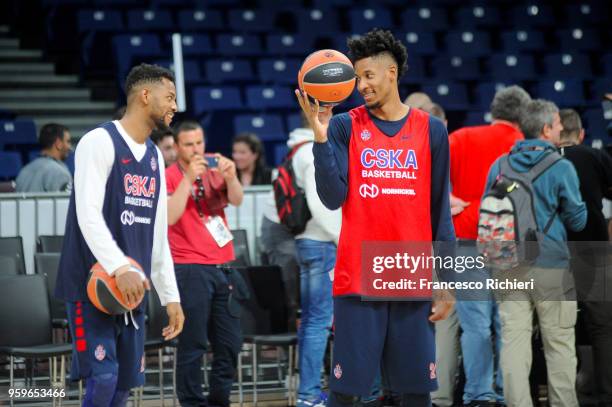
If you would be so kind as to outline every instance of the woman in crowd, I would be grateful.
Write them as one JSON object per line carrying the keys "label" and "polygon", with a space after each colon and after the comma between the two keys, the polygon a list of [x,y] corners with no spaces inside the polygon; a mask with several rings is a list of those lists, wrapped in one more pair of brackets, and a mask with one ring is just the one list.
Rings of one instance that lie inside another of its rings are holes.
{"label": "woman in crowd", "polygon": [[240,133],[233,139],[232,152],[232,157],[236,165],[239,180],[243,186],[258,185],[271,184],[271,169],[267,166],[264,151],[263,144],[259,138],[254,133]]}

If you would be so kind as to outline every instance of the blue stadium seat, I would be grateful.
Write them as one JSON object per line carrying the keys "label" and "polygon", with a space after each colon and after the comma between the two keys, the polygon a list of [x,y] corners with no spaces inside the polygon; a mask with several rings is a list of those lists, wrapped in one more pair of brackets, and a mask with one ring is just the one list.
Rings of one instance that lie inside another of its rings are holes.
{"label": "blue stadium seat", "polygon": [[274,159],[273,165],[276,166],[280,165],[288,153],[289,149],[286,143],[275,143],[274,146],[274,154],[273,161]]}
{"label": "blue stadium seat", "polygon": [[262,48],[261,43],[258,37],[254,35],[224,34],[217,35],[217,49],[219,53],[225,56],[235,56],[258,55],[262,54]]}
{"label": "blue stadium seat", "polygon": [[215,59],[210,59],[205,62],[206,79],[212,83],[219,83],[237,81],[248,81],[254,79],[254,75],[250,61],[242,59],[227,60]]}
{"label": "blue stadium seat", "polygon": [[193,91],[192,105],[195,114],[199,116],[205,113],[216,110],[235,110],[244,108],[239,87],[221,86],[217,87],[207,86],[205,87],[196,87]]}
{"label": "blue stadium seat", "polygon": [[574,28],[575,29],[560,30],[556,32],[556,35],[559,40],[560,49],[564,52],[589,51],[596,51],[600,49],[601,45],[601,41],[598,33],[594,30],[590,29]]}
{"label": "blue stadium seat", "polygon": [[265,86],[256,85],[246,87],[246,103],[248,107],[254,110],[259,110],[272,108],[287,109],[295,108],[297,102],[291,88],[290,87],[274,86]]}
{"label": "blue stadium seat", "polygon": [[266,49],[267,53],[272,56],[278,57],[286,55],[295,55],[303,58],[310,53],[313,52],[313,40],[311,37],[301,34],[269,34],[265,37]]}
{"label": "blue stadium seat", "polygon": [[313,7],[317,8],[334,7],[334,8],[341,7],[345,7],[352,6],[354,0],[313,0]]}
{"label": "blue stadium seat", "polygon": [[548,80],[539,82],[536,87],[536,92],[533,96],[553,101],[560,107],[569,107],[573,108],[582,106],[585,102],[583,86],[582,81],[574,80]]}
{"label": "blue stadium seat", "polygon": [[463,27],[467,28],[470,27],[474,28],[479,27],[496,27],[500,25],[501,19],[499,8],[492,6],[475,5],[471,6],[462,7],[457,10],[456,19],[457,27]]}
{"label": "blue stadium seat", "polygon": [[609,23],[608,18],[609,14],[604,2],[599,3],[595,2],[582,2],[575,4],[570,4],[566,5],[563,14],[568,20],[571,26],[574,27],[586,28],[591,27],[595,24],[605,24]]}
{"label": "blue stadium seat", "polygon": [[402,27],[412,30],[429,31],[440,30],[448,30],[448,16],[445,9],[441,8],[425,6],[411,6],[401,14],[401,27]]}
{"label": "blue stadium seat", "polygon": [[508,53],[518,53],[526,51],[540,51],[547,48],[543,33],[541,31],[521,29],[518,30],[506,31],[501,32],[502,50]]}
{"label": "blue stadium seat", "polygon": [[141,61],[134,61],[135,57],[141,58],[145,56],[150,57],[163,57],[160,41],[157,35],[153,34],[143,34],[141,35],[116,35],[113,39],[113,44],[118,72],[117,73],[119,78],[124,78],[127,74],[133,63]]}
{"label": "blue stadium seat", "polygon": [[603,99],[605,94],[609,94],[612,87],[612,76],[608,76],[607,78],[603,78],[597,79],[589,83],[589,90],[591,95],[592,95],[591,99],[593,99],[598,102]]}
{"label": "blue stadium seat", "polygon": [[492,120],[491,113],[487,111],[470,111],[466,113],[463,123],[463,127],[472,126],[478,126],[483,125],[490,124]]}
{"label": "blue stadium seat", "polygon": [[0,120],[0,145],[7,144],[38,144],[38,139],[35,124],[33,120],[27,119],[18,119],[16,120]]}
{"label": "blue stadium seat", "polygon": [[77,27],[79,32],[94,31],[119,31],[124,29],[124,27],[121,13],[119,11],[109,10],[82,10],[77,12]]}
{"label": "blue stadium seat", "polygon": [[216,31],[224,29],[224,25],[222,13],[218,10],[200,9],[193,10],[181,10],[178,14],[178,24],[182,32],[183,31]]}
{"label": "blue stadium seat", "polygon": [[32,161],[41,156],[41,150],[39,149],[31,149],[33,150],[29,150],[27,154],[28,159],[28,163]]}
{"label": "blue stadium seat", "polygon": [[242,115],[237,115],[234,119],[234,133],[247,132],[255,133],[263,141],[272,141],[283,140],[287,138],[287,134],[284,128],[282,119],[280,115],[264,114],[259,115],[247,114]]}
{"label": "blue stadium seat", "polygon": [[331,31],[337,30],[339,24],[337,12],[334,9],[326,7],[309,9],[300,9],[293,11],[297,25],[298,33],[306,34],[307,35],[313,33],[328,33]]}
{"label": "blue stadium seat", "polygon": [[[200,70],[199,61],[188,59],[184,59],[183,64],[184,78],[186,82],[198,82],[203,80]],[[174,71],[174,65],[173,61],[169,60],[158,60],[153,62],[154,63]]]}
{"label": "blue stadium seat", "polygon": [[499,80],[508,80],[510,79],[520,81],[534,79],[536,75],[534,56],[523,54],[492,54],[487,61],[487,68],[492,78]]}
{"label": "blue stadium seat", "polygon": [[343,33],[336,33],[331,39],[333,44],[332,48],[337,50],[346,54],[348,53],[348,48],[347,41],[351,38],[356,38],[361,35],[355,33],[351,34]]}
{"label": "blue stadium seat", "polygon": [[602,69],[605,77],[612,78],[612,53],[608,53],[608,54],[603,55],[601,59],[602,65]]}
{"label": "blue stadium seat", "polygon": [[151,8],[168,7],[188,7],[192,5],[194,1],[190,0],[150,0],[151,4]]}
{"label": "blue stadium seat", "polygon": [[299,128],[303,127],[301,113],[297,112],[299,113],[293,113],[286,115],[287,129],[290,132],[297,128]]}
{"label": "blue stadium seat", "polygon": [[491,41],[488,33],[482,31],[472,30],[466,30],[464,31],[452,31],[447,34],[445,38],[447,53],[457,56],[480,56],[489,55],[491,51]]}
{"label": "blue stadium seat", "polygon": [[421,90],[430,96],[435,101],[439,104],[446,110],[464,110],[469,108],[469,104],[468,93],[466,85],[461,83],[447,82],[441,81],[437,83],[424,85]]}
{"label": "blue stadium seat", "polygon": [[476,85],[475,93],[476,99],[476,106],[486,111],[488,111],[493,98],[497,91],[512,84],[507,82],[481,82]]}
{"label": "blue stadium seat", "polygon": [[396,38],[400,39],[406,46],[408,51],[409,57],[414,54],[431,55],[438,53],[438,46],[437,48],[435,37],[433,32],[419,31],[410,31],[408,32],[396,33]]}
{"label": "blue stadium seat", "polygon": [[[213,48],[211,40],[209,36],[204,34],[193,34],[189,33],[187,34],[183,34],[181,38],[182,48],[183,55],[187,57],[190,56],[207,56],[213,53]],[[169,38],[170,42],[172,40]]]}
{"label": "blue stadium seat", "polygon": [[408,69],[400,80],[403,83],[409,83],[420,82],[427,77],[426,69],[424,59],[418,55],[411,55],[409,50],[409,53],[407,63]]}
{"label": "blue stadium seat", "polygon": [[22,161],[21,156],[19,152],[8,152],[0,151],[0,180],[6,180],[16,178],[22,167]]}
{"label": "blue stadium seat", "polygon": [[253,9],[235,9],[229,11],[229,26],[233,32],[271,32],[274,28],[275,13],[271,10],[267,10],[261,9],[257,10]]}
{"label": "blue stadium seat", "polygon": [[586,79],[592,76],[593,74],[588,56],[581,54],[575,54],[566,53],[562,54],[556,54],[546,55],[544,58],[545,73],[550,77],[559,78],[575,78]]}
{"label": "blue stadium seat", "polygon": [[349,29],[353,32],[359,32],[361,33],[366,32],[373,28],[383,28],[388,29],[392,28],[392,20],[390,12],[388,9],[377,7],[373,7],[369,8],[351,8],[349,11]]}
{"label": "blue stadium seat", "polygon": [[534,2],[532,3],[528,3],[517,6],[510,10],[510,17],[512,26],[520,28],[537,27],[553,27],[558,23],[555,18],[551,8],[547,6]]}
{"label": "blue stadium seat", "polygon": [[301,66],[302,61],[298,59],[286,58],[280,58],[276,59],[258,59],[257,66],[259,77],[263,83],[276,83],[297,86],[297,73]]}
{"label": "blue stadium seat", "polygon": [[167,10],[131,10],[127,12],[127,29],[134,31],[169,31],[175,28],[171,13]]}
{"label": "blue stadium seat", "polygon": [[454,79],[464,80],[479,79],[481,76],[478,59],[476,57],[458,56],[442,56],[433,59],[431,64],[433,75],[436,78],[444,80],[456,80]]}
{"label": "blue stadium seat", "polygon": [[583,120],[583,126],[585,130],[586,137],[593,138],[605,139],[608,134],[607,128],[608,124],[612,122],[612,117],[607,119],[604,117],[604,113],[601,107],[596,108],[587,110],[580,116]]}

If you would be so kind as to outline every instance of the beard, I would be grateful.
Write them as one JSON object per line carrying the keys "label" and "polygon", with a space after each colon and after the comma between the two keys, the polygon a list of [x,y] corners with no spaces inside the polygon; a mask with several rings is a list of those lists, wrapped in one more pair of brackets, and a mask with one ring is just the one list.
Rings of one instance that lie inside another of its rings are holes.
{"label": "beard", "polygon": [[367,102],[365,105],[368,109],[372,110],[373,109],[377,109],[381,107],[381,103],[380,101],[376,101],[369,104]]}
{"label": "beard", "polygon": [[162,118],[158,118],[154,119],[154,121],[155,129],[161,132],[167,132],[171,130],[169,126],[170,125],[167,125],[164,119],[165,116],[160,117]]}

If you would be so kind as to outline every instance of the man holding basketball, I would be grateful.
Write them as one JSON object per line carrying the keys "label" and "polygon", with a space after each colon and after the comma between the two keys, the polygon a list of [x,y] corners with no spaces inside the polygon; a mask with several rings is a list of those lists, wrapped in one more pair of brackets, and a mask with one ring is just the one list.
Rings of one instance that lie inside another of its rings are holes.
{"label": "man holding basketball", "polygon": [[[434,322],[445,318],[453,307],[448,301],[402,301],[362,301],[361,270],[362,242],[367,241],[454,241],[454,233],[449,204],[449,152],[446,128],[440,120],[402,103],[399,94],[398,81],[406,68],[407,53],[405,48],[389,31],[373,30],[362,37],[348,41],[350,59],[354,65],[358,89],[366,104],[345,113],[332,117],[332,107],[327,106],[319,113],[319,103],[311,104],[306,94],[296,90],[296,96],[315,134],[314,153],[317,190],[322,201],[330,210],[342,207],[343,218],[333,285],[335,330],[333,370],[330,380],[329,406],[356,406],[362,396],[368,396],[376,375],[382,371],[384,387],[402,395],[402,406],[431,406],[429,393],[436,388]],[[386,169],[384,160],[374,160],[371,152],[404,157],[409,150],[414,155],[413,168],[416,179],[411,185],[415,195],[392,194],[406,186],[407,179],[385,178],[390,171],[377,171],[379,178],[369,178],[372,172],[363,169]]]}
{"label": "man holding basketball", "polygon": [[[163,156],[148,138],[153,129],[167,130],[176,109],[174,78],[171,72],[158,66],[142,64],[131,70],[126,80],[127,111],[121,120],[106,123],[84,135],[76,148],[74,187],[70,200],[55,295],[66,301],[73,346],[72,380],[86,379],[86,393],[83,406],[125,406],[131,388],[144,384],[144,317],[147,301],[146,290],[150,289],[148,278],[152,279],[162,303],[167,309],[170,324],[161,332],[166,340],[176,337],[182,330],[184,319],[167,238],[167,205]],[[116,316],[103,313],[93,306],[87,297],[86,286],[89,271],[97,261],[114,278],[123,297],[131,304],[141,304],[130,313]],[[142,268],[145,278],[131,266],[127,256],[135,260]]]}

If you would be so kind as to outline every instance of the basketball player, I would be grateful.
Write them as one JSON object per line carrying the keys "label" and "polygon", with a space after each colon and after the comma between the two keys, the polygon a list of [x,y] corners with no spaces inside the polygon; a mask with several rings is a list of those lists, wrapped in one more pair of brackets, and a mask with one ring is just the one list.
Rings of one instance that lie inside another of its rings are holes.
{"label": "basketball player", "polygon": [[[429,393],[436,388],[434,331],[432,322],[444,319],[453,307],[448,301],[415,301],[366,301],[361,299],[361,250],[363,241],[454,241],[454,233],[449,204],[449,150],[445,125],[438,119],[402,103],[399,95],[398,80],[406,69],[407,52],[404,46],[387,31],[373,30],[362,37],[348,41],[349,55],[354,65],[358,90],[366,103],[344,114],[332,116],[332,107],[326,106],[319,114],[319,102],[310,103],[306,94],[296,90],[296,96],[315,133],[314,153],[317,190],[322,201],[330,210],[342,207],[343,218],[333,285],[335,328],[333,371],[330,381],[329,406],[349,406],[358,404],[361,397],[368,396],[376,375],[381,371],[385,388],[402,395],[402,406],[431,406]],[[416,176],[411,185],[415,196],[370,193],[360,196],[360,186],[377,186],[376,190],[398,191],[406,187],[407,179],[383,177],[401,170],[409,149],[417,157],[412,166]],[[389,153],[399,154],[400,168],[369,153],[362,154],[367,147],[389,158]],[[375,169],[380,178],[369,178],[367,169]]]}
{"label": "basketball player", "polygon": [[[57,281],[56,296],[66,301],[73,346],[72,380],[86,379],[86,393],[83,406],[125,406],[131,388],[141,386],[144,381],[144,317],[147,299],[145,295],[151,277],[169,317],[169,325],[161,332],[166,340],[176,337],[182,330],[184,319],[167,238],[167,203],[163,156],[148,138],[153,129],[167,130],[176,109],[174,78],[171,72],[158,66],[143,64],[132,69],[126,80],[127,110],[121,120],[106,123],[84,135],[77,147],[75,155],[75,185],[70,199],[62,253]],[[136,309],[128,314],[113,316],[101,312],[88,301],[86,285],[89,270],[98,261],[108,273],[115,276],[118,288],[130,304],[143,300]],[[140,264],[147,278],[143,278],[129,265],[127,255]]]}

